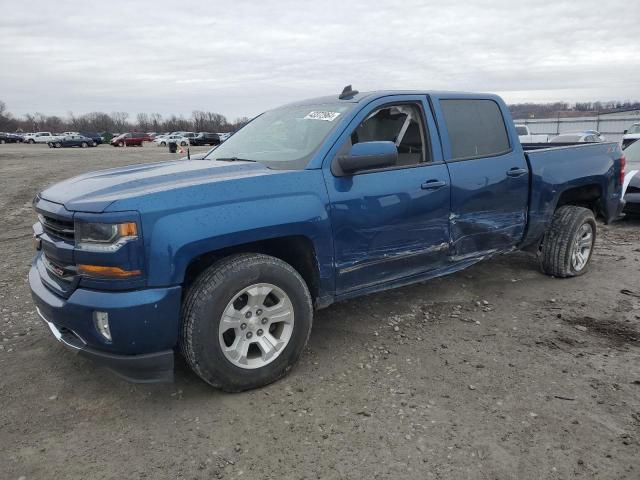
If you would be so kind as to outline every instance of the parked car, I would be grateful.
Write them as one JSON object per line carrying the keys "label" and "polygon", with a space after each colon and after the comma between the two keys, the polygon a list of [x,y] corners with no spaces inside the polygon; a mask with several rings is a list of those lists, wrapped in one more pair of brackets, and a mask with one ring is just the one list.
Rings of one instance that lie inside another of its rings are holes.
{"label": "parked car", "polygon": [[19,143],[23,141],[22,139],[23,138],[18,135],[12,134],[13,133],[0,132],[0,144],[11,143]]}
{"label": "parked car", "polygon": [[515,125],[519,140],[522,143],[548,143],[549,139],[548,135],[544,134],[532,134],[530,131],[528,126],[523,124],[517,124]]}
{"label": "parked car", "polygon": [[622,138],[622,143],[625,147],[630,144],[635,142],[636,140],[640,139],[640,123],[634,123],[633,125],[624,131],[623,140]]}
{"label": "parked car", "polygon": [[232,134],[232,133],[227,132],[225,133],[218,133],[221,143],[222,142],[226,141]]}
{"label": "parked car", "polygon": [[624,194],[624,199],[626,203],[624,211],[629,214],[640,215],[640,142],[634,141],[626,146],[623,151],[627,162],[627,188]]}
{"label": "parked car", "polygon": [[50,132],[37,132],[35,133],[29,133],[24,136],[24,141],[31,144],[40,143],[46,144],[47,143],[54,142],[63,138],[65,135],[55,135]]}
{"label": "parked car", "polygon": [[582,132],[588,135],[593,135],[597,137],[599,142],[600,141],[602,142],[606,141],[606,136],[599,132],[600,131],[592,130],[584,130],[586,131]]}
{"label": "parked car", "polygon": [[579,133],[569,133],[561,134],[550,139],[548,143],[559,143],[563,144],[584,143],[590,143],[601,142],[600,138],[594,134],[590,134],[583,132]]}
{"label": "parked car", "polygon": [[221,143],[219,136],[215,133],[201,132],[189,140],[190,145],[199,146],[209,145],[213,146],[217,145]]}
{"label": "parked car", "polygon": [[94,146],[101,145],[104,141],[103,137],[98,133],[96,132],[79,132],[79,135],[90,138],[95,144]]}
{"label": "parked car", "polygon": [[37,311],[59,342],[134,381],[159,381],[173,378],[174,348],[180,347],[190,367],[206,382],[224,390],[239,391],[268,384],[287,374],[302,354],[312,326],[313,311],[339,301],[452,273],[492,256],[519,249],[536,253],[542,272],[555,277],[574,277],[587,272],[596,236],[596,215],[608,223],[620,215],[625,167],[619,143],[600,143],[528,151],[521,146],[507,106],[498,95],[386,91],[359,94],[348,87],[342,94],[291,104],[259,115],[201,160],[180,160],[112,168],[63,181],[40,192],[32,202],[39,217],[34,229],[37,252],[28,279]]}
{"label": "parked car", "polygon": [[190,139],[181,134],[170,134],[172,135],[158,137],[153,141],[159,146],[165,147],[170,143],[175,143],[178,145],[185,146],[189,145]]}
{"label": "parked car", "polygon": [[117,147],[134,146],[142,146],[145,141],[150,141],[149,137],[146,133],[138,132],[132,132],[130,133],[124,133],[119,135],[111,140],[110,144]]}
{"label": "parked car", "polygon": [[49,148],[74,147],[79,147],[83,148],[90,147],[94,147],[98,145],[91,138],[78,134],[73,135],[67,135],[61,138],[54,141],[48,143]]}

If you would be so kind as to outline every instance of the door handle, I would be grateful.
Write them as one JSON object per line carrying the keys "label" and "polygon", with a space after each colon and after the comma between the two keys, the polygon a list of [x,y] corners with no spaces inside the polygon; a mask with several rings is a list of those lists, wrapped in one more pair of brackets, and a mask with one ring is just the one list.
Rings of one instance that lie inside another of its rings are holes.
{"label": "door handle", "polygon": [[527,169],[516,167],[512,168],[506,172],[507,176],[514,177],[518,177],[527,173],[529,173]]}
{"label": "door handle", "polygon": [[433,190],[441,188],[447,185],[447,183],[443,181],[435,180],[429,180],[421,185],[421,189],[426,190]]}

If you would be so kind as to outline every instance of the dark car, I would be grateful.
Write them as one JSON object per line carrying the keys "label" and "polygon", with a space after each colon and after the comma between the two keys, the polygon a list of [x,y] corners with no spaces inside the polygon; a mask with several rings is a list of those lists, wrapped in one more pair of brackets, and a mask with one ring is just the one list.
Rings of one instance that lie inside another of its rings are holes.
{"label": "dark car", "polygon": [[142,146],[143,142],[147,142],[151,141],[151,140],[148,134],[140,132],[132,132],[128,133],[121,134],[114,138],[110,142],[112,146],[120,147],[129,146]]}
{"label": "dark car", "polygon": [[68,135],[60,139],[52,142],[48,142],[48,146],[51,148],[74,147],[79,147],[84,148],[98,146],[91,138],[83,135]]}
{"label": "dark car", "polygon": [[623,199],[626,201],[624,212],[636,215],[640,215],[640,141],[635,141],[624,148],[623,152],[626,159],[626,167],[627,175],[631,175],[633,171],[637,171],[631,178],[628,185]]}
{"label": "dark car", "polygon": [[90,138],[96,145],[101,145],[104,141],[102,137],[99,133],[95,132],[79,132],[80,135]]}
{"label": "dark car", "polygon": [[190,145],[197,146],[211,145],[212,146],[219,145],[221,142],[219,135],[215,133],[201,132],[194,137],[189,140]]}
{"label": "dark car", "polygon": [[16,134],[1,132],[0,133],[0,144],[11,143],[19,143],[23,141],[22,137]]}

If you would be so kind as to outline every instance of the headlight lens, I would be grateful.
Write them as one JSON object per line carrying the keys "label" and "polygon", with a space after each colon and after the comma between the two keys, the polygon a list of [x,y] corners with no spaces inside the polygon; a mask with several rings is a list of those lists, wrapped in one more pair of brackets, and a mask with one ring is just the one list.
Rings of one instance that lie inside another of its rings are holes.
{"label": "headlight lens", "polygon": [[134,222],[114,223],[85,222],[79,221],[75,223],[75,238],[76,248],[84,250],[113,252],[119,249],[125,244],[138,238],[137,224]]}

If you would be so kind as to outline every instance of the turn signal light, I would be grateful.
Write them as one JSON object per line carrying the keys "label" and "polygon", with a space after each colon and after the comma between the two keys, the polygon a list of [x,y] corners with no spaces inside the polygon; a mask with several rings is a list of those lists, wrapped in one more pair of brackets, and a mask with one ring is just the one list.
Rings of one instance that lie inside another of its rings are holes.
{"label": "turn signal light", "polygon": [[121,237],[137,237],[137,224],[134,222],[127,222],[118,224],[118,230]]}
{"label": "turn signal light", "polygon": [[141,270],[125,270],[119,267],[103,266],[82,264],[78,264],[77,269],[78,273],[93,277],[104,278],[128,278],[141,275]]}
{"label": "turn signal light", "polygon": [[620,159],[620,167],[621,165],[620,172],[620,177],[619,179],[620,185],[624,185],[625,172],[626,166],[626,158],[623,154]]}

